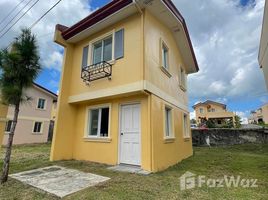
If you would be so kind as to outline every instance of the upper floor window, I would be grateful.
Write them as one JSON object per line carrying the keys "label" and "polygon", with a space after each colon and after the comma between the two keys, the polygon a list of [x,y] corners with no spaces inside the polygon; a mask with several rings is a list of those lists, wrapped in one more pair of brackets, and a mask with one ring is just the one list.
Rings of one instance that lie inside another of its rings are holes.
{"label": "upper floor window", "polygon": [[199,111],[200,113],[204,113],[204,109],[202,108],[200,108]]}
{"label": "upper floor window", "polygon": [[211,111],[214,112],[216,111],[215,108],[212,108]]}
{"label": "upper floor window", "polygon": [[109,118],[110,108],[109,106],[105,107],[107,106],[104,107],[96,108],[89,109],[88,118],[89,119],[88,124],[88,132],[87,136],[94,137],[108,137],[109,127]]}
{"label": "upper floor window", "polygon": [[111,61],[117,59],[123,58],[124,56],[124,29],[121,29],[117,31],[112,31],[98,38],[91,41],[89,45],[84,46],[82,50],[82,60],[81,64],[83,68],[84,68],[90,65],[99,63],[103,61]]}
{"label": "upper floor window", "polygon": [[186,76],[185,71],[181,66],[179,76],[180,76],[179,81],[180,81],[180,85],[181,89],[185,91],[186,89]]}
{"label": "upper floor window", "polygon": [[167,71],[169,69],[168,54],[168,49],[166,45],[162,42],[162,65]]}
{"label": "upper floor window", "polygon": [[112,35],[109,36],[101,40],[94,43],[93,46],[93,53],[92,58],[93,64],[99,63],[103,61],[108,61],[112,60],[112,50],[113,42]]}
{"label": "upper floor window", "polygon": [[37,108],[39,109],[43,109],[44,111],[46,104],[46,100],[42,98],[40,98],[38,99]]}

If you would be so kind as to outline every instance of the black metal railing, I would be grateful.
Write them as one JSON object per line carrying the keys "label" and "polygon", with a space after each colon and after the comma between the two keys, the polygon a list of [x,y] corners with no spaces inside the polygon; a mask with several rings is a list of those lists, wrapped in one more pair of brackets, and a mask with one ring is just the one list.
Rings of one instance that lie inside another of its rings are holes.
{"label": "black metal railing", "polygon": [[84,82],[89,83],[95,80],[96,80],[108,77],[109,78],[111,78],[112,72],[112,65],[109,63],[105,61],[103,61],[98,63],[83,67],[81,73],[81,78],[82,78]]}

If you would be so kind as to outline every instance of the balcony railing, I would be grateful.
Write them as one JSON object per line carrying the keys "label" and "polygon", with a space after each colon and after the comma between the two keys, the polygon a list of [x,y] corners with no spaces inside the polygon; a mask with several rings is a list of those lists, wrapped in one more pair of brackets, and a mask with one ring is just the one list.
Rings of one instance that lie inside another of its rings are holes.
{"label": "balcony railing", "polygon": [[88,84],[93,81],[96,80],[108,77],[110,80],[112,73],[112,65],[109,63],[105,61],[101,61],[103,62],[96,63],[89,66],[83,67],[81,73],[81,77],[85,83],[86,82]]}

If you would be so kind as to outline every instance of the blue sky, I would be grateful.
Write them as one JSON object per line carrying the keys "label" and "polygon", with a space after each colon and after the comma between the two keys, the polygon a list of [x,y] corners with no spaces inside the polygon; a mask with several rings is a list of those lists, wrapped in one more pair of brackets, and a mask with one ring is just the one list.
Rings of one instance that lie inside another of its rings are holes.
{"label": "blue sky", "polygon": [[[199,73],[189,75],[188,80],[189,104],[190,111],[193,112],[191,107],[197,102],[209,99],[219,101],[226,104],[230,110],[238,112],[243,117],[248,116],[249,112],[268,102],[268,97],[262,72],[258,65],[257,59],[262,20],[264,0],[202,0],[191,2],[188,0],[172,0],[186,20],[200,69]],[[39,43],[41,59],[43,70],[36,82],[56,93],[60,79],[63,49],[58,45],[53,42],[53,36],[54,28],[57,23],[63,24],[69,26],[85,17],[98,8],[110,2],[109,0],[74,0],[65,2],[64,7],[62,2],[39,23],[32,31],[36,34]],[[34,11],[28,14],[2,39],[0,39],[0,48],[4,47],[12,41],[15,36],[19,34],[20,28],[26,25],[28,26],[57,1],[55,0],[48,0],[44,2],[39,2],[33,9]],[[0,5],[1,9],[0,16],[0,20],[21,0],[1,0]]]}

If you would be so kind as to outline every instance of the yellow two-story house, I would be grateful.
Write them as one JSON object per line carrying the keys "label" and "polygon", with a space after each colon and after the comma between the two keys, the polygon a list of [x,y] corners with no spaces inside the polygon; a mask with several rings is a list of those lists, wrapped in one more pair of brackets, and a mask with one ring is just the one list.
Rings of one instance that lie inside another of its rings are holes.
{"label": "yellow two-story house", "polygon": [[198,72],[198,66],[184,19],[170,0],[114,0],[69,28],[62,25],[56,25],[55,42],[64,47],[64,56],[57,115],[51,153],[51,160],[76,159],[104,163],[111,165],[126,164],[138,166],[147,171],[157,171],[162,170],[192,155],[192,144],[189,121],[187,89],[187,74]]}
{"label": "yellow two-story house", "polygon": [[223,125],[226,120],[232,120],[234,123],[235,119],[235,113],[228,111],[226,105],[221,103],[209,100],[206,100],[208,101],[198,103],[193,106],[193,108],[195,111],[196,120],[198,124],[202,124],[202,120],[214,120],[218,126]]}
{"label": "yellow two-story house", "polygon": [[8,106],[1,104],[1,101],[0,104],[0,148],[1,146],[4,135],[5,128],[7,119],[6,118],[8,110]]}

